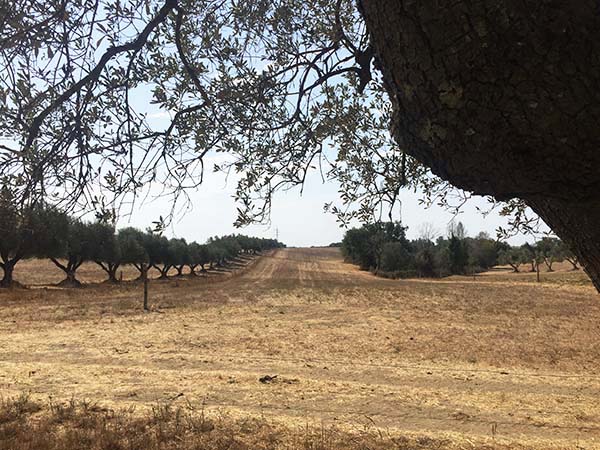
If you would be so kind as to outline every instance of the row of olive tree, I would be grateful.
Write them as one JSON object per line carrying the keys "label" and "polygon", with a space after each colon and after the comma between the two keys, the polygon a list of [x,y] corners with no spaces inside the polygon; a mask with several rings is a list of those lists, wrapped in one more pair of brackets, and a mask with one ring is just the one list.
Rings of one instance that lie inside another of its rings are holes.
{"label": "row of olive tree", "polygon": [[178,238],[169,239],[148,230],[144,232],[134,228],[127,228],[120,230],[115,234],[113,229],[105,225],[97,224],[85,224],[96,237],[96,242],[103,242],[102,246],[96,243],[92,245],[87,260],[95,262],[107,273],[109,282],[117,282],[117,272],[120,267],[127,264],[133,265],[140,272],[140,278],[144,278],[151,267],[159,271],[161,279],[166,279],[170,270],[175,269],[178,276],[182,276],[185,268],[189,267],[189,274],[194,276],[201,272],[206,272],[206,267],[221,266],[241,254],[256,254],[264,250],[279,248],[284,246],[276,240],[252,237],[243,235],[232,235],[211,238],[204,244],[193,242],[189,243],[184,239]]}
{"label": "row of olive tree", "polygon": [[527,266],[531,272],[538,271],[540,266],[544,264],[549,272],[554,271],[553,264],[556,262],[568,261],[571,265],[573,270],[579,270],[580,266],[578,258],[560,239],[552,237],[545,237],[533,244],[526,243],[521,246],[508,246],[501,252],[499,260],[501,264],[509,265],[515,272],[521,272],[521,266]]}
{"label": "row of olive tree", "polygon": [[167,278],[169,270],[175,269],[180,276],[188,266],[191,275],[197,275],[198,268],[204,272],[207,266],[221,266],[242,253],[255,254],[264,250],[284,246],[276,240],[237,235],[210,238],[206,244],[187,243],[185,239],[169,239],[149,230],[143,231],[133,228],[126,228],[115,232],[114,226],[100,222],[87,222],[71,217],[56,209],[38,206],[27,208],[17,208],[7,189],[0,194],[0,267],[4,271],[0,286],[9,287],[14,283],[13,275],[16,264],[26,258],[48,258],[66,274],[62,285],[79,285],[77,270],[85,261],[94,262],[106,272],[110,282],[118,282],[117,272],[123,265],[134,265],[143,279],[151,267],[160,271],[160,278]]}
{"label": "row of olive tree", "polygon": [[517,247],[492,239],[485,233],[480,233],[475,237],[468,237],[461,223],[451,227],[447,237],[439,237],[436,241],[426,238],[409,241],[406,237],[406,228],[397,222],[377,222],[347,231],[341,244],[341,248],[346,260],[382,276],[401,277],[440,277],[456,274],[463,274],[481,272],[499,264],[510,265],[516,272],[521,264],[532,263],[532,270],[536,270],[535,264],[545,263],[551,272],[553,262],[569,260],[576,270],[579,262],[559,239],[546,237],[534,245],[527,244]]}

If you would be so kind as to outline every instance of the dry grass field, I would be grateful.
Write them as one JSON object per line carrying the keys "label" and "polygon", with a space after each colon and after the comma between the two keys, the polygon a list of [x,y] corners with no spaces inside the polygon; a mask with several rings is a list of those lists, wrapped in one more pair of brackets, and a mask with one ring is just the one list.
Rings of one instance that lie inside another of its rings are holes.
{"label": "dry grass field", "polygon": [[[151,313],[141,311],[141,285],[132,281],[118,286],[96,283],[104,276],[92,266],[85,266],[80,278],[88,283],[83,289],[62,289],[44,286],[61,280],[61,272],[46,262],[32,261],[17,265],[16,279],[33,287],[0,292],[0,393],[4,406],[0,418],[0,448],[65,448],[48,444],[69,429],[102,428],[86,436],[100,448],[327,448],[505,448],[600,449],[600,299],[583,273],[566,271],[566,266],[553,273],[542,273],[542,283],[535,283],[535,274],[495,271],[473,277],[454,277],[442,280],[383,280],[343,263],[337,249],[285,249],[251,262],[237,274],[151,282],[150,294]],[[122,435],[126,429],[136,429],[149,440],[137,447]],[[44,438],[35,445],[16,447],[15,442],[29,440],[37,433]],[[126,271],[125,280],[136,275]]]}

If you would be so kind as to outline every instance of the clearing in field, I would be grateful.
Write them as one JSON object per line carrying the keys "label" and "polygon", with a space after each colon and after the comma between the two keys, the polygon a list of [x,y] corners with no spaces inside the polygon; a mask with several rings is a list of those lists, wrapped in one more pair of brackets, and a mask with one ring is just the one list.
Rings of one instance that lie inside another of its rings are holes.
{"label": "clearing in field", "polygon": [[[318,430],[337,430],[344,438],[326,440],[321,434],[320,448],[348,448],[359,444],[369,448],[479,448],[482,444],[500,448],[600,448],[600,301],[583,274],[563,272],[544,274],[541,285],[529,274],[488,273],[474,278],[456,277],[443,280],[383,280],[343,263],[336,249],[286,249],[260,258],[241,274],[216,284],[191,278],[151,283],[151,313],[141,312],[141,285],[127,282],[120,286],[90,285],[83,289],[57,289],[37,288],[0,292],[0,392],[4,401],[28,393],[30,402],[58,405],[73,399],[113,410],[135,407],[134,417],[167,407],[195,408],[211,417],[229,418],[220,424],[238,432],[233,448],[285,448],[307,447],[306,435]],[[60,274],[44,262],[30,262],[18,268],[17,278],[35,284],[60,281]],[[268,425],[275,435],[253,444],[251,439]],[[207,437],[219,431],[212,426],[194,429]],[[372,446],[352,436],[365,437],[365,430],[372,435]],[[254,428],[240,425],[251,418]],[[0,415],[0,428],[10,420]],[[33,416],[45,414],[32,407]]]}

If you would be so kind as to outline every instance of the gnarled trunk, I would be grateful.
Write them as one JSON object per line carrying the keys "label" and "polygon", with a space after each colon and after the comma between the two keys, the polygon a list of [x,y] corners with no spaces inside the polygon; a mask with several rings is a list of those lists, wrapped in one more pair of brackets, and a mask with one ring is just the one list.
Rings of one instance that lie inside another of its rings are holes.
{"label": "gnarled trunk", "polygon": [[168,279],[168,273],[172,266],[170,265],[164,264],[162,267],[158,265],[154,265],[151,267],[153,267],[159,271],[160,273],[159,279]]}
{"label": "gnarled trunk", "polygon": [[64,265],[54,258],[50,258],[52,262],[64,272],[67,277],[59,283],[58,286],[75,287],[81,287],[82,285],[80,281],[76,277],[76,272],[83,262],[79,260],[68,260],[66,265]]}
{"label": "gnarled trunk", "polygon": [[13,278],[14,268],[17,262],[13,260],[8,260],[8,261],[1,263],[0,266],[3,270],[3,277],[0,281],[0,287],[7,288],[12,286],[14,281]]}
{"label": "gnarled trunk", "polygon": [[580,259],[596,288],[600,290],[600,152],[600,90],[595,88],[600,84],[600,31],[597,14],[597,2],[590,0],[559,3],[539,0],[467,1],[442,2],[430,0],[362,0],[360,4],[393,107],[392,132],[400,147],[456,186],[481,195],[492,195],[501,201],[517,197],[525,200],[571,248]]}
{"label": "gnarled trunk", "polygon": [[121,264],[117,263],[106,263],[106,264],[100,261],[95,261],[98,266],[99,266],[107,273],[108,277],[107,281],[111,283],[117,283],[120,281],[117,277],[117,271]]}

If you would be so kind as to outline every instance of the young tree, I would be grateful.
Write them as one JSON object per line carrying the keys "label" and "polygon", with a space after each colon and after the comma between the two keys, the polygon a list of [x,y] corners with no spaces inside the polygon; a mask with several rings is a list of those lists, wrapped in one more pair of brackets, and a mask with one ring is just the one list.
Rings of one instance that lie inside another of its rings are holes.
{"label": "young tree", "polygon": [[147,237],[146,234],[139,230],[130,227],[119,230],[117,238],[121,256],[121,264],[131,264],[140,272],[139,279],[147,279],[147,272],[150,266],[149,261],[149,257],[145,247]]}
{"label": "young tree", "polygon": [[62,252],[66,244],[65,232],[68,221],[66,214],[52,208],[46,208],[40,205],[22,207],[18,207],[13,196],[7,187],[3,187],[0,191],[0,267],[3,271],[3,277],[0,281],[0,287],[11,287],[14,283],[13,275],[16,264],[23,259],[36,256],[41,257],[46,257],[50,254]]}
{"label": "young tree", "polygon": [[560,245],[560,240],[556,238],[548,237],[543,237],[536,245],[539,254],[543,259],[543,261],[547,268],[549,272],[553,272],[553,267],[554,262],[559,262],[564,260],[564,256],[562,252],[562,248]]}
{"label": "young tree", "polygon": [[169,270],[172,268],[176,260],[169,241],[166,237],[154,234],[150,231],[146,231],[144,238],[144,247],[148,255],[150,266],[158,270],[160,274],[159,279],[167,279]]}
{"label": "young tree", "polygon": [[[59,283],[59,285],[77,287],[81,286],[81,282],[76,277],[76,273],[79,268],[84,262],[93,260],[94,250],[97,245],[103,245],[104,243],[95,241],[100,237],[95,235],[96,227],[92,224],[76,219],[70,217],[68,225],[62,233],[66,233],[66,244],[65,248],[48,255],[49,259],[59,268],[65,273],[65,279]],[[60,261],[65,259],[64,263]]]}
{"label": "young tree", "polygon": [[561,239],[558,244],[558,251],[564,258],[566,260],[572,265],[572,270],[575,271],[580,269],[579,265],[579,261],[577,257],[566,245]]}
{"label": "young tree", "polygon": [[0,193],[0,266],[3,271],[3,277],[0,283],[0,287],[11,287],[13,284],[13,273],[15,265],[22,259],[30,254],[32,249],[29,248],[29,244],[33,242],[33,230],[31,229],[29,216],[30,210],[19,211],[12,193],[8,187],[2,186]]}
{"label": "young tree", "polygon": [[101,269],[105,271],[108,277],[107,282],[116,283],[120,280],[117,277],[117,272],[122,263],[122,257],[120,245],[120,241],[115,234],[115,229],[112,225],[100,222],[90,224],[90,232],[92,239],[90,254],[90,259],[96,263]]}
{"label": "young tree", "polygon": [[501,251],[499,255],[499,263],[508,265],[512,268],[515,273],[518,273],[520,265],[529,262],[529,256],[521,248],[517,247],[508,247],[510,248]]}
{"label": "young tree", "polygon": [[528,261],[531,265],[530,272],[536,272],[540,257],[539,256],[539,252],[536,245],[532,245],[528,243],[526,243],[521,246],[521,249]]}
{"label": "young tree", "polygon": [[171,239],[169,242],[169,247],[172,265],[177,271],[177,276],[183,276],[183,271],[184,267],[190,265],[192,260],[191,259],[189,247],[185,239]]}
{"label": "young tree", "polygon": [[196,270],[199,265],[202,258],[202,246],[196,242],[191,242],[188,246],[188,253],[189,259],[187,264],[190,270],[190,276],[197,276]]}

